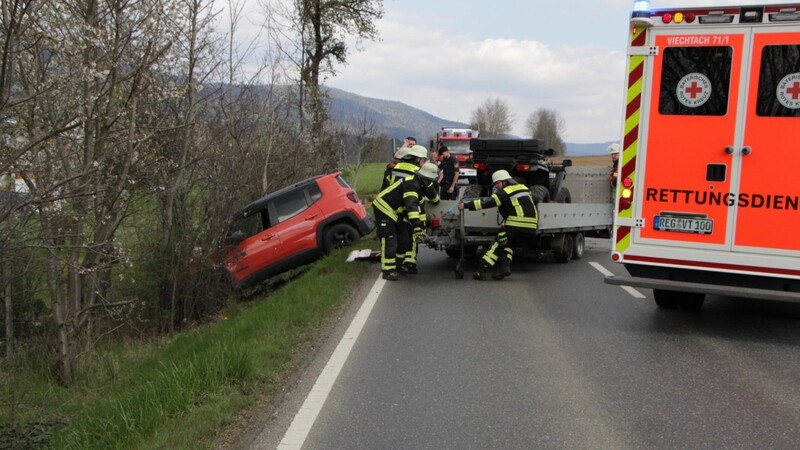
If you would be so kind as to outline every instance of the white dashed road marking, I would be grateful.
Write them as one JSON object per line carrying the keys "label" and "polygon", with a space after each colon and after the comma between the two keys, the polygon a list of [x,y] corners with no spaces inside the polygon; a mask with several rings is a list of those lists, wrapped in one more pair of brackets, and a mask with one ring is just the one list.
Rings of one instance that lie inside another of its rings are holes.
{"label": "white dashed road marking", "polygon": [[[632,297],[643,299],[647,297],[637,290],[632,287],[628,286],[619,286],[624,290],[629,293]],[[596,262],[590,262],[589,264],[606,277],[614,274],[608,270],[603,266]]]}

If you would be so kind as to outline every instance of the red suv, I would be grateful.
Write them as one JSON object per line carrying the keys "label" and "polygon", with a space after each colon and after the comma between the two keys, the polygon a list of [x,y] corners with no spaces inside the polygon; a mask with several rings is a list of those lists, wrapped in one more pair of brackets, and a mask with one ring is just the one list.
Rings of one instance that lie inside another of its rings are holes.
{"label": "red suv", "polygon": [[250,204],[233,215],[223,243],[224,266],[235,286],[241,288],[248,287],[280,273],[314,261],[330,250],[350,245],[374,229],[374,224],[355,192],[337,172],[311,178],[274,192]]}

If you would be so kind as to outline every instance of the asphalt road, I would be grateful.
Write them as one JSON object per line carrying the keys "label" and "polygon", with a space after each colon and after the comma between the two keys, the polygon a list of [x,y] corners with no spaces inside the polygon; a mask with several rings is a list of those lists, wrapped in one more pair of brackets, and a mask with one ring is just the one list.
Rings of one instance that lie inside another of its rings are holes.
{"label": "asphalt road", "polygon": [[[711,296],[700,312],[657,310],[649,290],[640,291],[647,298],[637,298],[623,288],[603,284],[603,276],[591,262],[621,275],[625,270],[609,260],[608,240],[589,240],[584,259],[568,263],[515,261],[512,276],[504,281],[474,281],[468,276],[478,263],[473,261],[464,280],[453,278],[454,260],[439,252],[426,250],[420,256],[421,273],[384,286],[302,448],[306,449],[724,448],[800,448],[800,306]],[[250,448],[275,448],[328,356],[324,350],[275,416],[267,422]]]}

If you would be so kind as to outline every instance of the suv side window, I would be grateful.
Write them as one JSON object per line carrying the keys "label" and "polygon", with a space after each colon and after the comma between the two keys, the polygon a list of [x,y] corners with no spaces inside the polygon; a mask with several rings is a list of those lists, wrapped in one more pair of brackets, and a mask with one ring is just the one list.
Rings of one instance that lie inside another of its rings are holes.
{"label": "suv side window", "polygon": [[269,221],[265,222],[266,216],[266,211],[262,211],[257,214],[253,214],[239,219],[234,222],[231,227],[228,235],[235,239],[244,239],[254,235],[262,231],[269,226]]}
{"label": "suv side window", "polygon": [[273,225],[280,223],[298,214],[308,208],[308,204],[305,193],[305,189],[297,189],[286,193],[275,199],[270,204],[270,209],[274,211],[274,216],[278,220]]}
{"label": "suv side window", "polygon": [[306,188],[309,195],[310,201],[311,205],[322,197],[322,193],[317,183],[312,183]]}

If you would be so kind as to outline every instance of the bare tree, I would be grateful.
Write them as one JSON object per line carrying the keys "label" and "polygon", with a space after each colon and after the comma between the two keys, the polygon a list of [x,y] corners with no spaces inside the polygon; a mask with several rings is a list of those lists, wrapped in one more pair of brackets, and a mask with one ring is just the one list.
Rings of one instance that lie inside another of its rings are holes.
{"label": "bare tree", "polygon": [[320,164],[319,170],[326,171],[336,167],[335,155],[327,151],[326,138],[326,126],[328,118],[328,104],[322,85],[327,76],[335,74],[334,64],[346,64],[348,52],[347,39],[354,36],[358,41],[365,39],[377,39],[378,34],[375,22],[383,16],[383,0],[294,0],[292,9],[280,4],[268,7],[278,23],[283,23],[291,32],[278,33],[278,46],[294,64],[299,75],[298,90],[299,113],[301,126],[305,128],[308,123],[310,142],[310,152]]}
{"label": "bare tree", "polygon": [[153,84],[159,65],[165,58],[174,38],[175,24],[166,19],[176,16],[175,3],[159,0],[143,0],[139,2],[83,0],[55,1],[42,0],[42,6],[35,16],[36,25],[24,36],[25,47],[20,49],[15,64],[11,64],[11,98],[4,112],[15,120],[14,132],[20,143],[10,155],[11,164],[29,173],[30,201],[36,208],[40,229],[36,245],[47,254],[48,287],[57,339],[57,373],[64,384],[71,384],[81,335],[91,327],[92,313],[115,308],[126,301],[117,302],[105,296],[103,285],[111,269],[125,259],[115,240],[116,233],[134,199],[132,188],[150,173],[147,168],[154,163],[153,140],[156,130],[138,124],[147,122],[151,107],[169,97],[169,87]]}
{"label": "bare tree", "polygon": [[470,126],[471,128],[479,130],[482,137],[501,137],[510,132],[512,128],[513,116],[507,103],[503,100],[498,98],[488,99],[475,110],[473,111]]}
{"label": "bare tree", "polygon": [[563,155],[567,146],[561,138],[565,131],[565,122],[558,112],[550,109],[540,108],[531,114],[526,121],[525,128],[530,137],[543,140],[546,148],[551,148],[556,151],[556,154]]}

